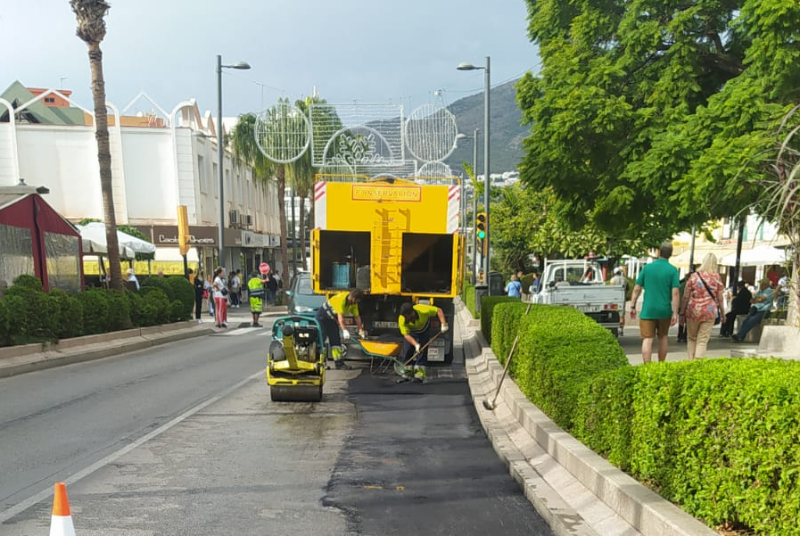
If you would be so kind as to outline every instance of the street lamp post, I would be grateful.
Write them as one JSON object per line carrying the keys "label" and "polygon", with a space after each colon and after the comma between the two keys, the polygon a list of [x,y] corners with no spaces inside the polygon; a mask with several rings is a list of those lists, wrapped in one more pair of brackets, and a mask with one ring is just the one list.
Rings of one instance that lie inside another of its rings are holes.
{"label": "street lamp post", "polygon": [[483,69],[485,86],[484,91],[484,211],[487,217],[485,239],[488,245],[486,249],[486,254],[483,259],[483,267],[485,279],[487,286],[487,293],[491,295],[491,288],[489,282],[490,250],[490,231],[491,227],[490,220],[490,130],[490,59],[488,55],[485,59],[485,66],[481,67],[466,63],[460,63],[457,67],[458,70],[476,70]]}
{"label": "street lamp post", "polygon": [[222,114],[222,68],[243,70],[250,69],[250,65],[245,62],[239,62],[229,65],[222,65],[222,55],[217,55],[217,66],[216,70],[217,78],[217,95],[218,99],[217,130],[218,158],[219,213],[219,227],[218,231],[219,247],[219,265],[223,267],[225,258],[224,245],[224,232],[225,222],[224,209],[225,205],[224,200],[224,154],[223,137]]}

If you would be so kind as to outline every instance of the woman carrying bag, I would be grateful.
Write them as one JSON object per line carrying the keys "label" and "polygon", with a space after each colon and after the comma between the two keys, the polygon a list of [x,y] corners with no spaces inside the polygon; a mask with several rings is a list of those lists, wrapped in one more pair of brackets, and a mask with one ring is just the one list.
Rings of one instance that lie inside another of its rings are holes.
{"label": "woman carrying bag", "polygon": [[717,258],[713,253],[709,253],[704,259],[699,269],[689,276],[679,310],[681,324],[687,323],[687,354],[689,360],[704,357],[712,328],[725,314],[724,310],[723,285],[718,272]]}

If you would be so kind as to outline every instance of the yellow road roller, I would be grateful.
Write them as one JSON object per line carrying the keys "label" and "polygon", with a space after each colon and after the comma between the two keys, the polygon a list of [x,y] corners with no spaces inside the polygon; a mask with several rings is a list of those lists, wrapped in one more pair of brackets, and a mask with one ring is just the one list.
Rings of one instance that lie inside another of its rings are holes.
{"label": "yellow road roller", "polygon": [[326,350],[321,327],[316,318],[304,316],[285,316],[275,320],[272,330],[272,337],[267,358],[267,380],[270,387],[270,397],[274,401],[321,402],[325,375]]}

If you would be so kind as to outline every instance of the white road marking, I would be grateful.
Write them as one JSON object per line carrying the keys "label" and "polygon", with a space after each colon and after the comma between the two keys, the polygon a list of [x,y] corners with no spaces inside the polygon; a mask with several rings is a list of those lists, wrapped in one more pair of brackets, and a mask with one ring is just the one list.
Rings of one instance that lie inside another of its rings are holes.
{"label": "white road marking", "polygon": [[[259,371],[207,400],[199,404],[172,420],[135,441],[63,480],[64,484],[71,485],[109,464],[138,447],[163,433],[212,404],[227,396],[254,379],[262,379],[265,372]],[[52,485],[44,490],[0,513],[0,525],[8,520],[31,507],[53,496],[54,490]]]}

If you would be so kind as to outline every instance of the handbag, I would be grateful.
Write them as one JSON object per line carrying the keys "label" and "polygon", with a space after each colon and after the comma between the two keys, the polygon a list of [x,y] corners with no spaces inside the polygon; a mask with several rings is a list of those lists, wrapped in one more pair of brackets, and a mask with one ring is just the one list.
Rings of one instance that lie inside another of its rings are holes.
{"label": "handbag", "polygon": [[720,308],[719,304],[717,300],[711,292],[708,286],[701,276],[699,272],[695,272],[700,279],[709,295],[717,306],[715,319],[714,321],[714,325],[719,325],[721,322],[720,312]]}
{"label": "handbag", "polygon": [[227,296],[229,293],[228,289],[227,288],[223,288],[221,291],[221,293],[223,296]]}

